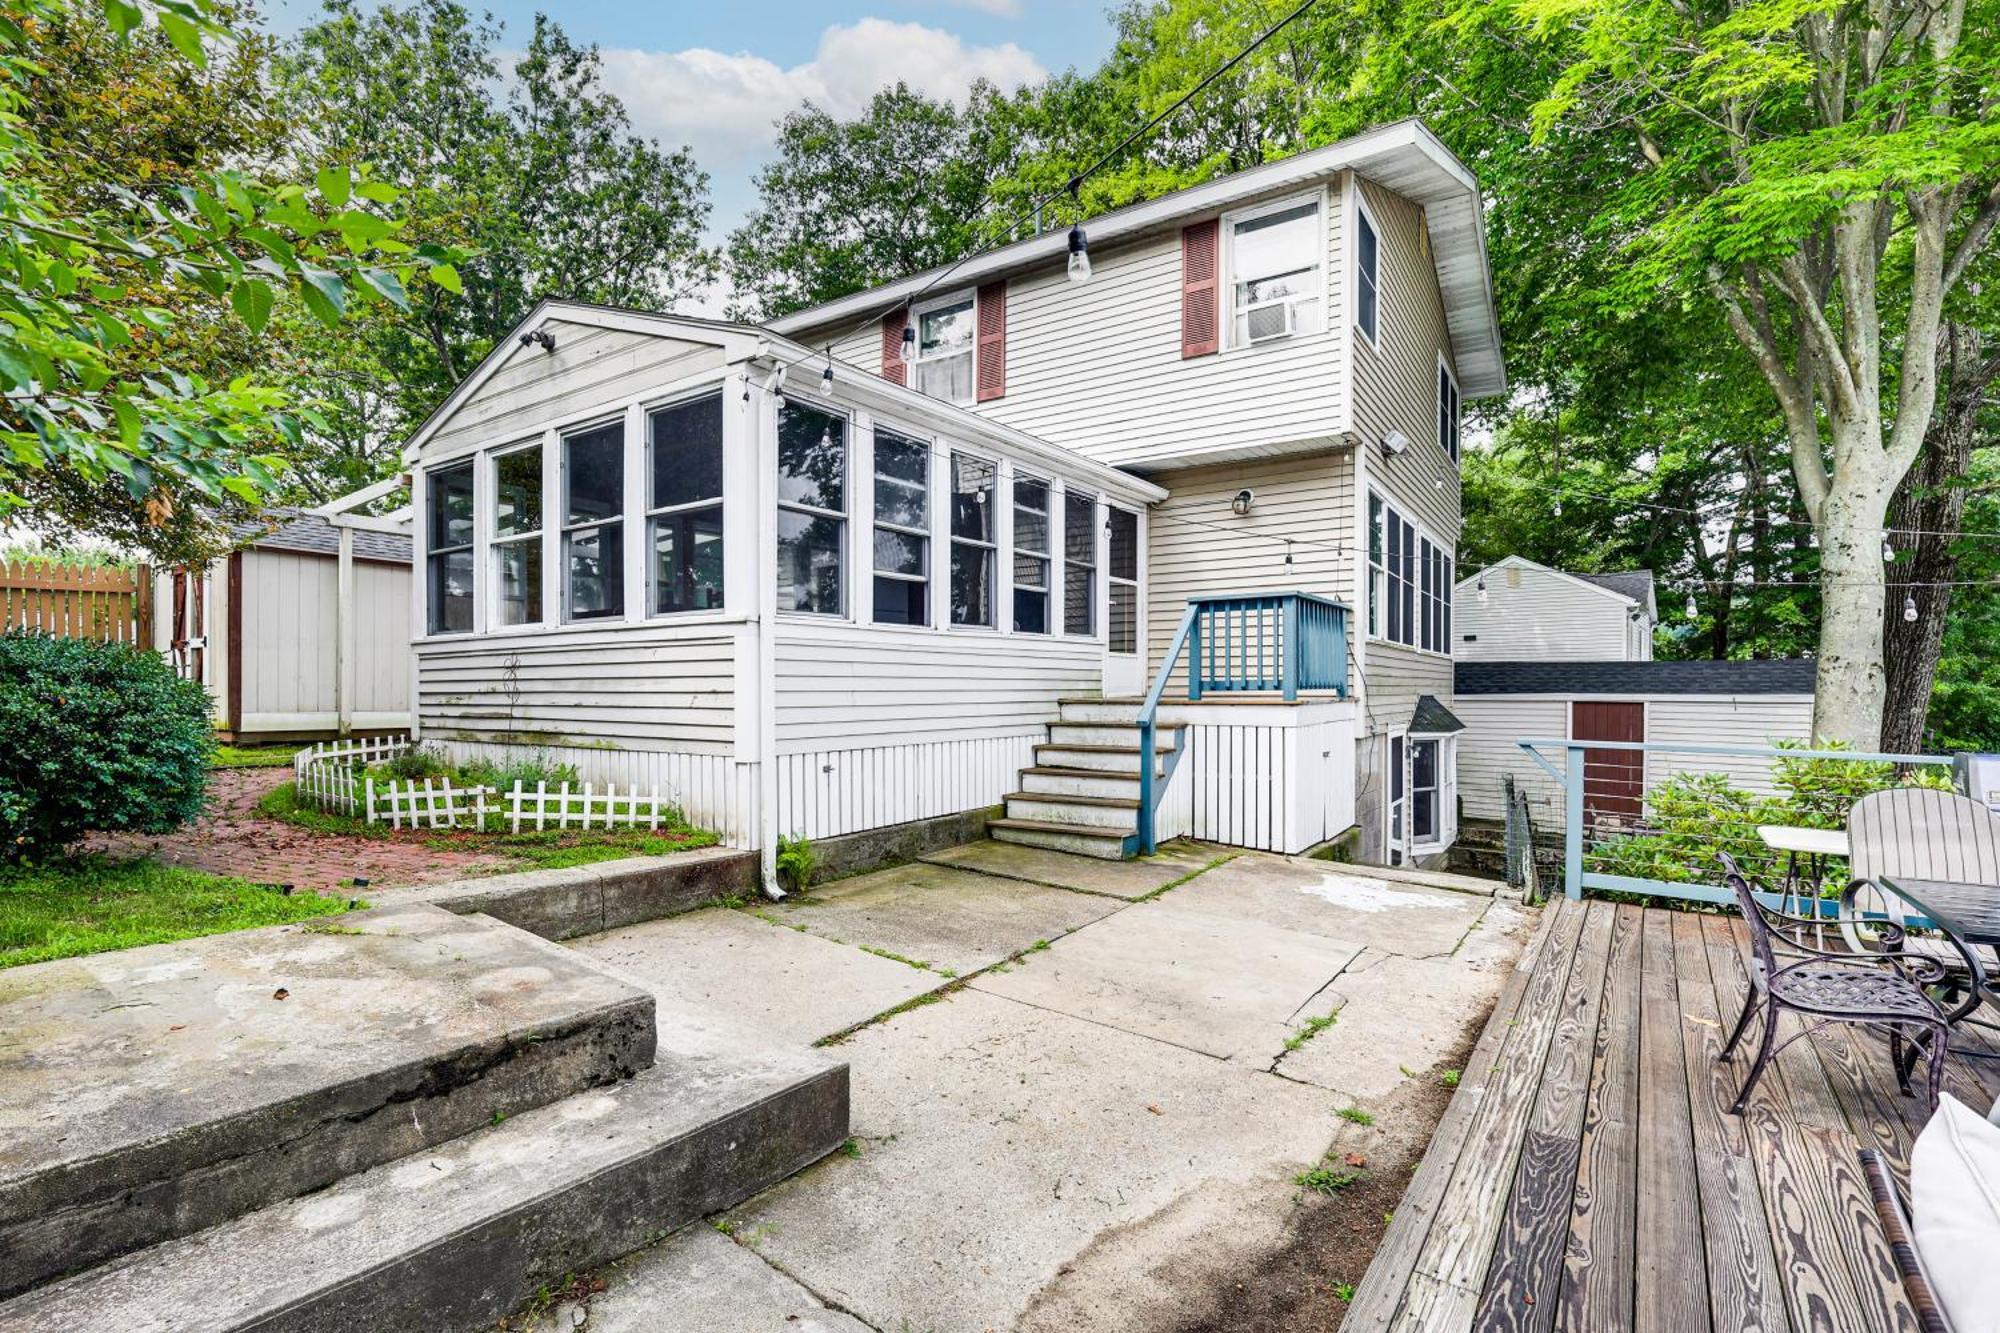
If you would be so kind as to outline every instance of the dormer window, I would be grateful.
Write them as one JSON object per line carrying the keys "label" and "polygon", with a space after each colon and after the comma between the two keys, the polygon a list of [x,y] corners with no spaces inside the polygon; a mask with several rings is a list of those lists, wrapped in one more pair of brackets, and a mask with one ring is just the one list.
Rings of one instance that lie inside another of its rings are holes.
{"label": "dormer window", "polygon": [[915,317],[917,347],[913,386],[927,395],[962,406],[974,402],[975,302],[971,292],[917,309]]}
{"label": "dormer window", "polygon": [[1225,263],[1230,282],[1230,345],[1240,347],[1320,331],[1324,328],[1322,267],[1324,250],[1320,203],[1317,196],[1303,200],[1293,199],[1230,218],[1225,225]]}

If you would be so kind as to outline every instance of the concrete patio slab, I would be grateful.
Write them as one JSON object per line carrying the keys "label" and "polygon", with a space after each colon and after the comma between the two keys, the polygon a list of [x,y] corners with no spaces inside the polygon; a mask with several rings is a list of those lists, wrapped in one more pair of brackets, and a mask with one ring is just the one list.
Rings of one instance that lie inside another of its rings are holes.
{"label": "concrete patio slab", "polygon": [[683,1014],[710,1015],[795,1045],[807,1045],[883,1012],[946,981],[943,977],[767,921],[748,911],[707,909],[672,918],[630,926],[571,941],[571,947],[656,996],[662,1026],[677,1024]]}
{"label": "concrete patio slab", "polygon": [[1108,861],[1038,848],[989,840],[970,843],[925,855],[923,861],[1040,884],[1132,900],[1146,896],[1211,864],[1214,860],[1232,855],[1232,850],[1185,843],[1170,844],[1153,856],[1127,861]]}
{"label": "concrete patio slab", "polygon": [[651,1249],[600,1272],[607,1289],[586,1304],[562,1302],[535,1328],[535,1333],[572,1333],[585,1327],[592,1333],[869,1333],[867,1324],[828,1308],[798,1283],[778,1272],[754,1253],[705,1224],[696,1224]]}
{"label": "concrete patio slab", "polygon": [[1454,949],[1491,906],[1493,899],[1376,878],[1361,869],[1267,856],[1241,857],[1202,875],[1173,891],[1169,905],[1181,910],[1213,912],[1345,940],[1364,940],[1374,949],[1407,956],[1443,955]]}
{"label": "concrete patio slab", "polygon": [[819,889],[805,902],[776,904],[769,912],[778,921],[801,926],[816,936],[883,951],[925,964],[937,974],[962,975],[991,965],[1042,940],[1053,940],[1119,909],[1115,900],[933,864],[913,863],[836,882]]}
{"label": "concrete patio slab", "polygon": [[974,979],[975,988],[1221,1058],[1250,1057],[1267,1063],[1282,1047],[1290,1021],[1361,951],[1362,945],[1214,912],[1185,910],[1166,901],[1136,905],[1095,926],[1074,933],[1007,972]]}
{"label": "concrete patio slab", "polygon": [[838,1155],[746,1204],[729,1218],[738,1238],[821,1297],[880,1329],[972,1333],[1013,1328],[1037,1291],[1057,1280],[1065,1266],[1105,1238],[1163,1212],[1180,1211],[1213,1252],[1233,1246],[1248,1198],[1281,1218],[1291,1210],[1292,1177],[1318,1159],[1336,1122],[1324,1092],[1097,1024],[968,990],[863,1031],[838,1049],[851,1063],[859,1159]]}

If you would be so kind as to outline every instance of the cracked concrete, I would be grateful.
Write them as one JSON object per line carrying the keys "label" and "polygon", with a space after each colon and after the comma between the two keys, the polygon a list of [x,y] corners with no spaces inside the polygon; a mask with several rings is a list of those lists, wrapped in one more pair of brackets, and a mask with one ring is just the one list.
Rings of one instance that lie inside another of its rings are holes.
{"label": "cracked concrete", "polygon": [[[1152,1326],[1229,1273],[1261,1264],[1282,1245],[1295,1210],[1296,1176],[1361,1131],[1338,1116],[1347,1106],[1386,1111],[1482,1022],[1533,920],[1518,904],[1328,864],[1251,853],[1210,869],[1214,849],[1189,848],[1118,883],[1128,904],[1107,900],[1103,864],[1047,852],[1000,868],[979,849],[940,855],[916,886],[862,884],[772,914],[806,933],[693,917],[674,947],[691,965],[709,921],[728,959],[704,993],[800,1037],[838,1032],[885,993],[857,983],[876,967],[903,968],[913,983],[942,979],[862,952],[863,943],[928,961],[954,958],[970,966],[954,991],[863,1026],[840,1045],[853,1077],[853,1145],[723,1218],[733,1237],[683,1234],[616,1267],[589,1306],[589,1330],[866,1329],[902,1333]],[[660,978],[663,1026],[724,1020],[668,1014],[703,992],[628,954],[618,959],[626,976]],[[794,971],[783,959],[801,949],[846,949],[856,965]],[[1010,962],[1030,933],[1053,943]],[[1002,898],[992,876],[1011,878],[1018,903]],[[1143,895],[1194,872],[1161,899]],[[746,1000],[772,976],[771,1000]]]}

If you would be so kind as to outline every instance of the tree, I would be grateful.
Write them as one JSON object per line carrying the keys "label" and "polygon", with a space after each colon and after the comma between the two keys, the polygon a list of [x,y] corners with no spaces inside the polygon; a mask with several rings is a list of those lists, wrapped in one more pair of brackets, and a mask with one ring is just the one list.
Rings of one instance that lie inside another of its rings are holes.
{"label": "tree", "polygon": [[1610,224],[1626,233],[1627,274],[1605,296],[1626,310],[1654,307],[1662,296],[1714,301],[1769,387],[1784,418],[1797,490],[1818,533],[1822,596],[1814,727],[1819,736],[1867,747],[1878,742],[1883,714],[1884,529],[1888,505],[1921,448],[1935,405],[1943,304],[2000,222],[2000,128],[1987,122],[1986,89],[2000,37],[2000,9],[1990,0],[1890,0],[1865,8],[1782,0],[1740,10],[1718,2],[1636,7],[1613,0],[1473,0],[1452,16],[1468,39],[1525,44],[1558,60],[1561,73],[1539,86],[1536,133],[1564,126],[1597,134],[1629,153],[1628,170],[1602,204]]}
{"label": "tree", "polygon": [[[406,302],[408,284],[420,274],[453,283],[446,251],[414,249],[396,238],[395,190],[354,170],[323,170],[312,186],[275,185],[221,162],[238,143],[207,136],[175,99],[225,100],[246,75],[239,63],[212,74],[208,46],[240,59],[230,23],[240,15],[209,0],[177,0],[149,9],[107,0],[100,16],[53,0],[0,0],[0,321],[0,513],[21,514],[33,502],[38,520],[105,527],[136,545],[173,544],[173,517],[189,500],[254,502],[278,484],[285,442],[299,439],[302,422],[278,390],[242,373],[234,352],[204,353],[211,340],[240,348],[261,335],[280,301],[297,298],[326,323],[361,301]],[[108,481],[123,488],[121,504],[98,509]],[[121,100],[92,108],[92,88],[117,90]],[[222,121],[251,134],[250,119]],[[137,174],[159,185],[127,184]]]}
{"label": "tree", "polygon": [[392,449],[538,300],[551,297],[662,310],[705,292],[717,275],[716,258],[700,241],[708,213],[707,180],[685,148],[671,151],[631,133],[625,108],[602,87],[598,51],[575,45],[556,24],[539,15],[523,50],[502,75],[500,26],[474,18],[456,0],[428,0],[365,11],[352,0],[328,0],[323,19],[303,31],[275,62],[274,80],[288,100],[302,108],[301,151],[335,162],[365,162],[409,192],[411,238],[466,248],[464,300],[421,291],[408,310],[383,310],[333,335],[300,328],[293,366],[298,385],[323,402],[322,471],[334,481],[363,481],[394,467]]}

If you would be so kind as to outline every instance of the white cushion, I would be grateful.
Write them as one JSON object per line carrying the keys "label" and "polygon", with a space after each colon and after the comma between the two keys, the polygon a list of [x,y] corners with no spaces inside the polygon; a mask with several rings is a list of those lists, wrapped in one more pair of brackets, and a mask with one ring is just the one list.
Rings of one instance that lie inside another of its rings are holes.
{"label": "white cushion", "polygon": [[1957,1333],[2000,1333],[2000,1265],[1993,1261],[2000,1252],[2000,1127],[1984,1119],[1947,1093],[1932,1119],[1916,1140],[1911,1157],[1912,1222],[1915,1243],[1936,1295]]}

